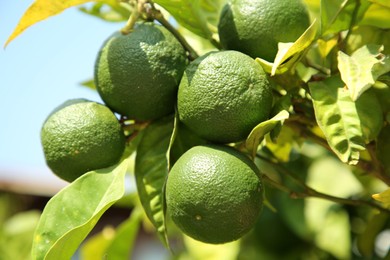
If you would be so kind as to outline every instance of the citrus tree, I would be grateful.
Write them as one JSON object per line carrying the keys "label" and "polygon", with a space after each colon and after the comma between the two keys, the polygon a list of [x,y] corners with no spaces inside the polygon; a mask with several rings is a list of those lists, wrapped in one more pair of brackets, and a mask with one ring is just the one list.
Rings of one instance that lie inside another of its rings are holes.
{"label": "citrus tree", "polygon": [[[67,101],[50,112],[41,130],[42,144],[48,166],[59,177],[68,181],[69,185],[52,197],[43,211],[34,235],[32,250],[32,259],[70,259],[78,248],[85,258],[127,259],[131,254],[140,226],[148,222],[173,259],[312,259],[389,258],[390,202],[390,27],[390,3],[385,0],[222,0],[214,1],[160,0],[100,1],[78,0],[36,0],[24,14],[7,44],[28,27],[67,8],[93,2],[78,8],[83,12],[109,22],[123,22],[106,40],[97,54],[94,78],[84,85],[97,90],[104,104],[82,99]],[[120,203],[128,205],[130,217],[118,226],[110,236],[95,242],[104,235],[88,236],[104,212]],[[125,187],[126,176],[131,176],[137,187],[137,194],[127,194]]]}

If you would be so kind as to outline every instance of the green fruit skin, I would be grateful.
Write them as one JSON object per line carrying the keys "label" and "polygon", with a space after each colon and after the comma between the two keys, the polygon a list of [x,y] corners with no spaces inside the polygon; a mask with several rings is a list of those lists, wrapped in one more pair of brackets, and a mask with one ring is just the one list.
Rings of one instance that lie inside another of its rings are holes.
{"label": "green fruit skin", "polygon": [[174,164],[168,176],[166,184],[166,196],[167,210],[175,224],[187,235],[197,240],[207,243],[218,244],[230,242],[238,239],[247,233],[253,227],[261,212],[263,203],[263,187],[257,167],[243,154],[232,148],[219,145],[204,145],[191,148]]}
{"label": "green fruit skin", "polygon": [[177,88],[187,63],[187,59],[185,50],[172,34],[162,26],[151,23],[137,23],[132,32],[127,35],[123,35],[118,32],[113,34],[103,45],[98,55],[95,65],[95,82],[98,92],[105,103],[113,110],[129,118],[142,121],[158,119],[173,112],[176,100]]}
{"label": "green fruit skin", "polygon": [[235,51],[221,51],[217,52],[211,52],[196,59],[187,67],[179,86],[178,97],[178,107],[179,119],[195,133],[201,137],[210,141],[218,143],[227,143],[240,141],[246,139],[251,130],[260,122],[267,120],[272,106],[273,97],[272,96],[271,85],[262,67],[250,57],[242,53]]}
{"label": "green fruit skin", "polygon": [[299,0],[259,0],[255,1],[249,0],[230,0],[223,8],[219,20],[218,29],[221,45],[226,49],[236,50],[245,53],[254,58],[258,57],[268,61],[273,62],[278,50],[278,42],[295,42],[299,37],[310,25],[310,18],[306,6]]}
{"label": "green fruit skin", "polygon": [[41,141],[45,157],[47,164],[54,174],[66,181],[71,182],[88,171],[95,170],[108,167],[113,165],[119,161],[124,151],[125,145],[125,137],[122,129],[116,117],[108,107],[97,103],[81,99],[77,99],[68,101],[56,108],[48,117],[44,123],[41,130]]}

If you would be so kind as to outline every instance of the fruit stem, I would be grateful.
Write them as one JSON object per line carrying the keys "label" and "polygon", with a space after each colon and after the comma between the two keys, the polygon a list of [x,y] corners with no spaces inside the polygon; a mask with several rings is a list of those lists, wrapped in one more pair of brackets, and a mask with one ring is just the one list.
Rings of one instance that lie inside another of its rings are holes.
{"label": "fruit stem", "polygon": [[[126,35],[132,32],[134,26],[139,17],[140,13],[139,11],[140,7],[140,3],[137,3],[137,7],[134,7],[128,20],[125,26],[121,29],[121,33],[124,35]],[[136,5],[133,3],[132,2],[134,1],[130,1],[128,2],[132,5]]]}
{"label": "fruit stem", "polygon": [[174,35],[177,40],[178,40],[188,53],[188,57],[191,61],[197,58],[198,54],[196,52],[180,33],[178,32],[174,26],[173,26],[165,19],[160,10],[156,9],[152,1],[149,1],[149,2],[151,6],[150,14],[149,14],[152,18],[156,20]]}

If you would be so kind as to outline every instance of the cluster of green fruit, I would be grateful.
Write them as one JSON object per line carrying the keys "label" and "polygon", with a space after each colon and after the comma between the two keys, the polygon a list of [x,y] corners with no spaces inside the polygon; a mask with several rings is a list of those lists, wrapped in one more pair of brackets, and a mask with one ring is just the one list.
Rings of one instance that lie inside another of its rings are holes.
{"label": "cluster of green fruit", "polygon": [[120,161],[124,151],[126,139],[121,125],[114,113],[138,122],[157,120],[173,113],[176,106],[180,121],[196,134],[208,141],[210,145],[196,146],[184,153],[172,167],[166,182],[166,201],[168,212],[175,223],[186,234],[198,240],[209,243],[224,243],[238,239],[251,229],[259,216],[263,202],[263,187],[259,171],[254,163],[243,153],[226,144],[244,141],[254,126],[269,118],[273,100],[270,81],[262,68],[253,58],[260,57],[272,61],[277,51],[277,42],[290,42],[296,40],[309,25],[309,17],[303,4],[298,0],[263,0],[259,1],[231,0],[222,11],[218,28],[221,43],[225,50],[210,52],[190,62],[185,50],[177,39],[164,27],[151,22],[137,22],[130,34],[114,33],[103,45],[97,57],[95,69],[95,82],[98,92],[105,104],[79,99],[66,102],[57,108],[49,116],[42,127],[41,138],[47,163],[54,173],[63,179],[71,182],[86,172],[110,166]]}

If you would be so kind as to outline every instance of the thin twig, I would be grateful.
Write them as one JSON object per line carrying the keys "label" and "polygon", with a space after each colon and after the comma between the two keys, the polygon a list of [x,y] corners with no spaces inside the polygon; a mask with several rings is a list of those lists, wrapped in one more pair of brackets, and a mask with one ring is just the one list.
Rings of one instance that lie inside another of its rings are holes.
{"label": "thin twig", "polygon": [[176,38],[186,50],[187,51],[189,55],[189,59],[192,60],[196,59],[199,56],[196,52],[181,34],[165,19],[160,10],[156,9],[152,1],[148,2],[150,3],[151,9],[149,14],[152,18],[156,20],[174,35]]}
{"label": "thin twig", "polygon": [[343,39],[341,49],[344,50],[348,40],[349,39],[351,34],[352,34],[353,27],[354,27],[357,21],[358,12],[360,8],[361,4],[360,0],[355,0],[356,4],[353,11],[351,20],[347,34],[345,38]]}
{"label": "thin twig", "polygon": [[366,145],[366,148],[371,158],[371,161],[373,165],[374,169],[375,170],[370,171],[373,175],[384,182],[389,186],[390,186],[390,177],[385,173],[384,169],[381,164],[377,157],[375,149],[375,146],[371,143]]}
{"label": "thin twig", "polygon": [[[386,175],[380,165],[380,163],[376,158],[375,152],[372,148],[372,145],[368,144],[366,148],[369,153],[371,157],[371,161],[367,161],[359,158],[359,163],[355,166],[379,179],[389,186],[390,186],[390,177]],[[334,152],[331,148],[326,140],[316,135],[307,128],[309,127],[301,122],[303,121],[295,120],[286,120],[285,125],[290,127],[297,133],[301,136],[314,142],[318,144],[334,154]]]}
{"label": "thin twig", "polygon": [[319,192],[318,192],[311,188],[309,191],[302,192],[294,191],[273,180],[267,176],[263,174],[263,180],[273,187],[278,189],[286,193],[288,193],[291,198],[296,199],[302,199],[312,197],[319,198],[331,201],[340,204],[356,206],[363,206],[361,205],[372,207],[382,212],[389,213],[390,215],[390,210],[383,207],[379,205],[369,201],[354,199],[346,199]]}
{"label": "thin twig", "polygon": [[[139,9],[139,5],[135,6],[134,7],[128,20],[125,26],[121,29],[121,33],[124,35],[126,35],[130,33],[133,29],[135,24],[138,19],[140,14]],[[133,1],[129,1],[129,4],[132,5],[132,2]],[[136,4],[133,4],[134,5]]]}
{"label": "thin twig", "polygon": [[331,201],[337,203],[347,205],[358,206],[362,206],[362,205],[371,207],[390,214],[390,209],[387,209],[373,202],[364,200],[354,199],[350,199],[342,198],[320,192],[319,192],[312,188],[307,185],[306,183],[296,176],[286,168],[275,162],[263,156],[257,155],[258,158],[262,159],[276,167],[278,171],[289,177],[297,184],[305,190],[303,192],[299,191],[294,191],[280,183],[273,180],[264,174],[262,179],[272,186],[284,192],[288,193],[291,198],[296,199],[301,199],[311,197],[319,198]]}

